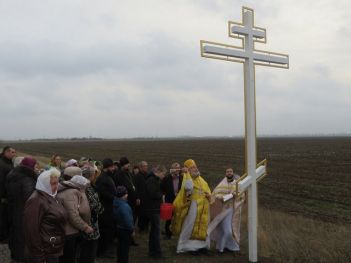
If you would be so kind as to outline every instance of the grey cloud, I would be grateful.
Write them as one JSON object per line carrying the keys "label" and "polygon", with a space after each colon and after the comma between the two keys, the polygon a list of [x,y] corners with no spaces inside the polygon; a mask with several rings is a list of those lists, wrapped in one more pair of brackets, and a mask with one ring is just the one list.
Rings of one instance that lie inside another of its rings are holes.
{"label": "grey cloud", "polygon": [[[14,133],[0,132],[0,138],[93,136],[110,137],[200,135],[242,135],[244,127],[242,64],[200,58],[199,37],[216,40],[215,33],[220,31],[227,44],[232,42],[225,36],[227,18],[241,21],[241,5],[221,1],[194,1],[160,2],[164,7],[160,10],[170,10],[175,2],[185,10],[191,9],[193,13],[187,13],[177,21],[172,20],[173,30],[169,30],[163,25],[165,17],[150,12],[143,17],[134,18],[134,13],[123,14],[114,12],[111,0],[108,8],[98,5],[96,13],[92,5],[80,13],[79,2],[69,8],[66,20],[55,21],[64,14],[62,5],[58,14],[44,16],[49,25],[41,24],[40,32],[33,32],[33,36],[23,28],[23,37],[13,36],[4,26],[0,27],[4,37],[0,44],[0,116],[3,125],[13,127]],[[345,53],[348,34],[343,35],[339,32],[333,35],[333,39],[314,49],[305,44],[317,36],[307,27],[302,31],[289,17],[288,11],[301,13],[302,17],[307,16],[301,3],[290,1],[283,4],[278,1],[249,1],[250,6],[255,8],[258,26],[268,26],[268,44],[272,43],[274,48],[263,47],[268,50],[290,53],[291,68],[287,70],[260,68],[256,69],[257,120],[259,134],[312,133],[339,131],[344,132],[351,128],[344,120],[348,116],[350,96],[348,92],[349,80],[342,75],[339,81],[334,73],[339,71],[335,67],[341,60],[345,73],[350,66]],[[37,28],[37,21],[27,17],[23,20],[8,10],[11,30],[19,23],[23,26],[24,22],[28,23],[28,31]],[[339,38],[343,41],[343,48],[333,50],[332,60],[336,64],[329,64],[330,52]],[[183,22],[195,18],[200,21],[198,25],[186,29]],[[224,21],[220,28],[213,24],[214,18]],[[123,10],[129,10],[129,3],[125,2]],[[310,39],[299,40],[300,33]],[[53,24],[55,31],[47,33]],[[182,22],[182,27],[178,29],[178,23]],[[30,9],[32,16],[36,12]],[[175,19],[170,13],[169,19]]]}
{"label": "grey cloud", "polygon": [[81,76],[85,74],[89,74],[105,70],[111,68],[127,68],[134,65],[129,61],[135,61],[137,54],[135,54],[133,47],[117,47],[108,46],[94,47],[78,50],[65,45],[64,43],[49,43],[43,44],[35,44],[32,46],[26,46],[19,44],[8,44],[0,49],[0,68],[2,72],[25,76],[30,75],[50,74],[59,76],[64,75],[72,76],[77,75]]}

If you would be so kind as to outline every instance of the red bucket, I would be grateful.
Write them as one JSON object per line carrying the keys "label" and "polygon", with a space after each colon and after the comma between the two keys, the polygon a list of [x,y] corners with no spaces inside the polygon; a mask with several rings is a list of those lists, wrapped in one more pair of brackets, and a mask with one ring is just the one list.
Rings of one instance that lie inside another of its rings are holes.
{"label": "red bucket", "polygon": [[160,207],[160,218],[163,220],[170,220],[172,218],[173,208],[173,204],[169,203],[162,203]]}

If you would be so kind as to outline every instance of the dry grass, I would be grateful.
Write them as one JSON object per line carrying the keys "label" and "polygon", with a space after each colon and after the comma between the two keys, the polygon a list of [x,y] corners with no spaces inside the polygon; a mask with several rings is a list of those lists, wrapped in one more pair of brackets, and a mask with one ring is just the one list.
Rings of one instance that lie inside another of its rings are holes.
{"label": "dry grass", "polygon": [[260,255],[267,257],[273,257],[276,262],[351,262],[351,225],[343,225],[325,222],[299,216],[286,214],[281,212],[260,209],[259,231],[259,247]]}

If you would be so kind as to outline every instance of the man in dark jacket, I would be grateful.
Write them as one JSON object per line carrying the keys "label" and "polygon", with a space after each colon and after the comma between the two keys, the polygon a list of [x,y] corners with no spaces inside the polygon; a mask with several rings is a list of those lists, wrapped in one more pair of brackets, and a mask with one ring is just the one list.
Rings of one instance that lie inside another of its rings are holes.
{"label": "man in dark jacket", "polygon": [[25,157],[18,167],[14,168],[7,176],[6,190],[7,194],[9,218],[11,222],[9,238],[9,245],[12,260],[19,262],[25,262],[25,241],[23,223],[23,217],[25,204],[27,200],[31,195],[34,192],[37,179],[36,169],[37,164],[36,160],[30,157]]}
{"label": "man in dark jacket", "polygon": [[137,201],[138,203],[138,198],[140,203],[137,216],[138,216],[138,224],[139,232],[142,232],[148,229],[149,222],[148,217],[146,214],[145,208],[146,190],[146,182],[148,175],[148,164],[146,161],[142,161],[141,163],[140,161],[139,168],[140,172],[135,176],[135,182]]}
{"label": "man in dark jacket", "polygon": [[108,256],[104,255],[107,250],[112,243],[115,233],[115,229],[113,219],[113,201],[116,195],[116,188],[114,178],[114,174],[115,170],[112,159],[107,158],[103,160],[103,172],[98,178],[96,182],[96,189],[99,195],[100,201],[104,209],[103,213],[99,216],[99,222],[100,238],[99,242],[97,255],[101,257],[102,256]]}
{"label": "man in dark jacket", "polygon": [[159,165],[155,167],[148,177],[146,183],[146,197],[145,201],[146,209],[150,222],[151,228],[150,226],[149,241],[149,256],[153,258],[158,258],[162,257],[162,254],[160,244],[160,206],[162,202],[163,194],[160,187],[161,180],[164,178],[166,171],[165,167]]}
{"label": "man in dark jacket", "polygon": [[0,243],[5,242],[7,241],[9,229],[8,228],[7,203],[6,194],[6,177],[11,170],[13,169],[13,165],[12,160],[15,156],[16,154],[16,150],[9,146],[5,146],[7,147],[4,147],[0,155]]}
{"label": "man in dark jacket", "polygon": [[[135,223],[136,218],[136,214],[135,214],[137,202],[136,193],[136,189],[134,179],[129,169],[130,168],[130,164],[129,160],[125,157],[121,157],[119,162],[120,166],[120,169],[117,173],[116,178],[116,186],[125,186],[128,192],[128,203],[130,206],[133,212],[133,219]],[[135,246],[139,245],[135,243],[134,238],[132,238],[131,244]]]}
{"label": "man in dark jacket", "polygon": [[[183,177],[180,165],[179,163],[173,163],[171,166],[170,173],[163,179],[161,183],[161,187],[162,191],[165,196],[165,202],[168,203],[173,203],[174,200],[181,187]],[[166,239],[170,239],[172,235],[172,233],[170,229],[171,221],[172,220],[167,220],[165,224],[165,229]]]}
{"label": "man in dark jacket", "polygon": [[128,192],[128,203],[134,212],[136,204],[136,191],[134,179],[130,171],[130,164],[129,160],[125,157],[120,158],[120,170],[117,172],[116,181],[117,186],[125,186]]}

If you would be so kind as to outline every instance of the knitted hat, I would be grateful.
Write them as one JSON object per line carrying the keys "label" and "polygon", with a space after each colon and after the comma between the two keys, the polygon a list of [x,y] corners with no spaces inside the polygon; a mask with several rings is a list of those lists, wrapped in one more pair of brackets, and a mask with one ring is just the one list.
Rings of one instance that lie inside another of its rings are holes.
{"label": "knitted hat", "polygon": [[25,156],[21,162],[21,165],[31,169],[34,170],[34,168],[37,163],[37,162],[34,158],[27,156],[26,158]]}
{"label": "knitted hat", "polygon": [[121,167],[123,167],[125,165],[130,163],[128,159],[126,158],[128,157],[124,157],[120,158],[120,161],[119,162]]}
{"label": "knitted hat", "polygon": [[121,198],[122,197],[126,194],[127,194],[127,190],[125,186],[118,186],[116,190],[116,194],[117,198]]}
{"label": "knitted hat", "polygon": [[112,166],[113,166],[113,162],[112,159],[108,158],[106,158],[102,161],[103,167],[103,169],[108,168]]}
{"label": "knitted hat", "polygon": [[65,168],[64,173],[64,175],[66,175],[70,177],[72,177],[76,175],[82,175],[82,171],[81,168],[73,166]]}

